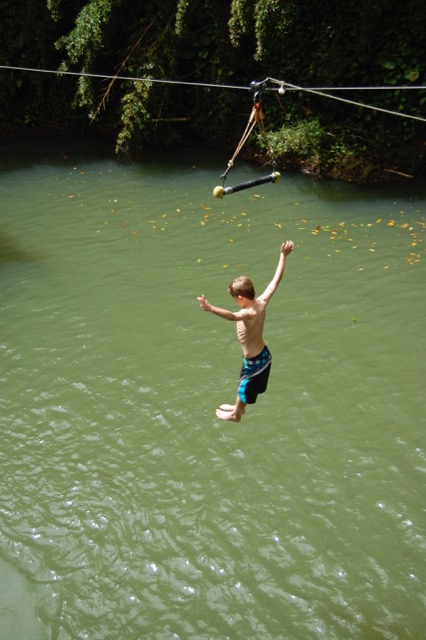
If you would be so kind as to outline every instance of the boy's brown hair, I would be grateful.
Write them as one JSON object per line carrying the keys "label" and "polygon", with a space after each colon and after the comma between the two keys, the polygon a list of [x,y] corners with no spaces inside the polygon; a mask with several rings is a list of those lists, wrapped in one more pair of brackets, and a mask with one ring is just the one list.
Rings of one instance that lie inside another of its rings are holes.
{"label": "boy's brown hair", "polygon": [[248,299],[253,300],[255,299],[255,290],[254,285],[251,279],[245,276],[240,276],[232,281],[228,287],[228,291],[233,297],[242,296]]}

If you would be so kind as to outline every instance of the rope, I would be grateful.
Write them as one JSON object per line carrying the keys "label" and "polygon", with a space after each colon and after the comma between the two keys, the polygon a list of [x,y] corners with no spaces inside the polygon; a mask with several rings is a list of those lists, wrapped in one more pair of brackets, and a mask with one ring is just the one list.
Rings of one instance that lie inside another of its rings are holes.
{"label": "rope", "polygon": [[227,168],[221,176],[222,183],[223,185],[229,171],[232,167],[236,158],[253,130],[256,124],[258,124],[268,152],[268,154],[271,158],[273,165],[275,165],[273,157],[273,153],[268,141],[264,124],[264,118],[262,106],[256,99],[259,93],[255,93],[255,100],[248,122],[241,138],[231,159],[228,161]]}
{"label": "rope", "polygon": [[[252,111],[245,129],[241,138],[232,157],[228,162],[227,168],[221,176],[222,184],[225,181],[227,174],[232,167],[237,156],[241,150],[251,133],[253,129],[256,124],[256,120],[254,119],[252,120],[253,111]],[[255,107],[252,108],[255,110]]]}
{"label": "rope", "polygon": [[[328,94],[316,89],[303,88],[293,84],[271,78],[268,78],[269,81],[280,85],[279,90],[282,94],[287,88],[303,91],[324,97],[329,98],[356,106],[365,108],[401,117],[408,118],[426,123],[426,118],[409,114],[394,111],[374,106],[356,102],[345,98]],[[422,89],[426,89],[426,87],[421,87]]]}
{"label": "rope", "polygon": [[[426,122],[426,118],[405,113],[390,110],[366,104],[324,93],[324,91],[394,91],[417,90],[426,90],[426,86],[421,85],[411,86],[384,86],[376,87],[372,86],[348,87],[301,87],[284,81],[271,78],[267,78],[262,84],[268,81],[278,85],[277,88],[264,87],[264,90],[282,93],[286,91],[303,91],[315,94],[324,97],[341,101],[356,107],[366,108],[385,113],[422,122]],[[104,74],[96,74],[80,71],[80,72],[40,69],[35,68],[4,65],[0,65],[0,69],[38,73],[51,74],[61,76],[72,76],[116,80],[145,82],[206,88],[238,90],[248,91],[251,87],[236,85],[214,84],[168,80]]]}

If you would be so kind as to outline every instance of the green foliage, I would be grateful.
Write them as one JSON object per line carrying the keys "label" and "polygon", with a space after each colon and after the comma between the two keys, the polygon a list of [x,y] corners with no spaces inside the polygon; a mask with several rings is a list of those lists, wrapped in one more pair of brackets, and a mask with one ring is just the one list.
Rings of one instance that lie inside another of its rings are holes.
{"label": "green foliage", "polygon": [[[251,106],[251,95],[237,91],[199,87],[195,84],[236,84],[249,87],[252,80],[272,77],[303,86],[390,86],[426,83],[425,3],[421,0],[374,0],[238,0],[164,0],[160,5],[152,0],[25,0],[25,11],[16,12],[16,0],[1,0],[0,17],[4,39],[0,61],[7,64],[52,69],[83,71],[93,74],[183,81],[187,85],[114,81],[85,77],[76,78],[33,75],[15,72],[0,76],[3,103],[0,113],[0,126],[6,127],[10,119],[35,125],[43,118],[68,121],[83,114],[96,121],[98,127],[116,132],[118,152],[164,137],[189,136],[233,146],[239,139]],[[338,166],[356,169],[356,164],[403,164],[414,168],[424,166],[424,124],[355,107],[302,91],[278,95],[262,94],[268,126],[279,154],[299,165],[305,163],[319,172],[334,172]],[[426,91],[345,92],[338,95],[381,108],[423,116]],[[171,125],[171,121],[184,118],[190,123]]]}
{"label": "green foliage", "polygon": [[126,154],[130,149],[132,143],[137,139],[141,137],[146,126],[146,122],[149,117],[149,113],[145,105],[149,98],[149,91],[151,84],[143,82],[133,82],[133,90],[126,92],[122,99],[121,126],[117,139],[116,146],[116,150],[117,154]]}
{"label": "green foliage", "polygon": [[249,33],[253,27],[253,17],[252,8],[247,0],[232,0],[231,5],[231,16],[229,20],[229,30],[231,43],[237,48],[240,44],[242,35]]}
{"label": "green foliage", "polygon": [[[321,150],[325,133],[317,119],[310,119],[308,120],[301,120],[293,125],[284,125],[279,129],[268,134],[268,141],[276,156],[286,156],[290,155],[304,159],[311,159],[319,155]],[[258,141],[261,143],[261,136]]]}
{"label": "green foliage", "polygon": [[[316,117],[299,121],[294,124],[286,124],[278,130],[268,134],[268,141],[277,160],[285,165],[298,166],[315,175],[330,175],[341,178],[365,181],[373,175],[377,168],[358,136],[350,135],[336,127],[333,129],[325,128]],[[265,145],[261,137],[258,138],[259,146],[265,151]]]}
{"label": "green foliage", "polygon": [[185,15],[191,0],[177,0],[176,15],[176,21],[175,30],[177,35],[179,36],[183,35],[184,31],[184,27]]}
{"label": "green foliage", "polygon": [[59,48],[65,48],[70,62],[75,64],[82,58],[87,63],[92,61],[95,53],[104,46],[104,26],[110,20],[113,3],[111,0],[90,0],[87,5],[83,6],[76,20],[76,26],[69,34],[59,39],[55,45]]}

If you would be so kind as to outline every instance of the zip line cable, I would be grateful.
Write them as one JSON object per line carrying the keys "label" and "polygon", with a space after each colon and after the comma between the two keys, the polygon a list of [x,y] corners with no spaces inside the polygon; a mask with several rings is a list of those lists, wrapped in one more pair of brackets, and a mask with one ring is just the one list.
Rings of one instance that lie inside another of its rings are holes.
{"label": "zip line cable", "polygon": [[[288,82],[271,78],[266,78],[265,80],[256,84],[260,86],[268,82],[278,85],[278,88],[265,87],[264,90],[277,91],[283,95],[286,91],[300,91],[314,94],[319,96],[336,100],[349,104],[353,106],[360,107],[422,122],[426,122],[426,118],[373,106],[326,93],[323,91],[347,91],[351,90],[364,91],[376,91],[380,90],[384,91],[419,90],[426,90],[426,86],[402,86],[360,87],[303,87],[289,83]],[[203,88],[208,88],[240,90],[250,90],[252,87],[237,85],[214,84],[146,78],[92,73],[42,69],[24,67],[0,65],[0,69],[49,74],[61,76],[67,75],[72,76],[116,80],[130,81],[187,86],[191,86]]]}
{"label": "zip line cable", "polygon": [[[422,122],[426,122],[426,118],[422,117],[386,109],[366,104],[343,98],[339,96],[335,96],[325,93],[321,90],[309,88],[305,88],[282,81],[272,79],[271,77],[266,80],[279,84],[280,86],[281,93],[284,93],[287,88],[291,88],[293,90],[303,91],[324,97],[329,98],[356,106],[365,108],[401,117],[417,120]],[[418,87],[425,90],[426,87]],[[392,88],[396,91],[396,87]],[[356,88],[360,90],[364,88]]]}

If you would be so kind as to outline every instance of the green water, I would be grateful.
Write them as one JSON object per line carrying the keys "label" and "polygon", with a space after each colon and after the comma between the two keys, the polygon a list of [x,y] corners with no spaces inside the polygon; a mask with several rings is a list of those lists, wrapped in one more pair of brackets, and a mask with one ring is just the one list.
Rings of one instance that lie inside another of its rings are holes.
{"label": "green water", "polygon": [[[402,640],[426,638],[425,395],[425,253],[426,188],[417,185],[361,187],[284,174],[281,182],[216,200],[210,195],[228,161],[227,154],[196,149],[167,150],[119,163],[107,147],[78,139],[2,145],[0,167],[0,427],[1,431],[0,554],[0,640],[179,640]],[[235,398],[241,355],[233,325],[200,310],[195,297],[203,292],[215,305],[233,307],[226,286],[237,274],[251,275],[260,292],[274,274],[281,241],[292,238],[297,246],[287,263],[285,278],[269,308],[265,336],[274,358],[268,391],[237,425],[221,422],[214,416],[217,405]],[[228,184],[258,177],[264,170],[240,162],[229,175]]]}

